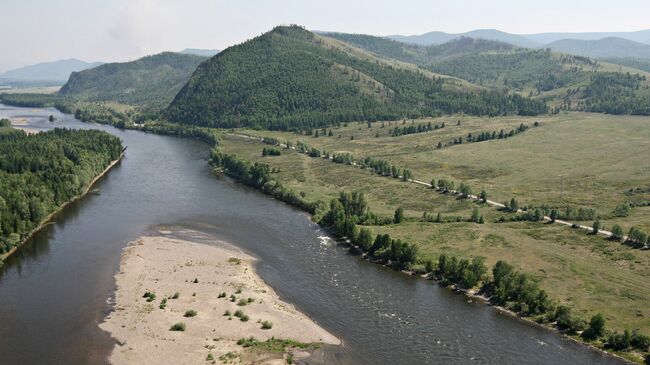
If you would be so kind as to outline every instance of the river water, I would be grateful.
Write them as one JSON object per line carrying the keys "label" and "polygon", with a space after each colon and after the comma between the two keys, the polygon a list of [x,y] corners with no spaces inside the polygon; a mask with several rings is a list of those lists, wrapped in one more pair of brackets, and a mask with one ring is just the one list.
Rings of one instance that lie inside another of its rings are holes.
{"label": "river water", "polygon": [[[621,362],[567,340],[550,331],[527,324],[482,304],[468,302],[466,298],[425,280],[409,277],[364,261],[331,239],[303,213],[226,178],[216,178],[207,166],[208,146],[198,141],[143,133],[84,123],[53,109],[16,108],[0,105],[0,117],[19,118],[30,130],[45,130],[57,127],[103,129],[121,138],[128,148],[124,160],[97,184],[101,194],[87,196],[68,207],[6,262],[0,273],[0,364],[105,364],[113,345],[113,340],[96,326],[111,309],[110,299],[115,288],[114,278],[123,247],[141,235],[163,226],[191,228],[230,242],[258,258],[258,273],[280,295],[344,341],[342,346],[325,348],[323,355],[327,364],[612,364]],[[58,119],[53,124],[46,120],[51,113]]]}

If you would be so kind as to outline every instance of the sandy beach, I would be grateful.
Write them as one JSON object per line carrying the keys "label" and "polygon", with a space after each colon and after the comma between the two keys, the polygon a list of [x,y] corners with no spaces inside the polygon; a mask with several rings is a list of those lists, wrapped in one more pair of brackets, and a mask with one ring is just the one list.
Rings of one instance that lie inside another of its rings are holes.
{"label": "sandy beach", "polygon": [[[115,309],[100,326],[118,341],[109,359],[112,364],[156,364],[167,363],[180,364],[217,363],[250,364],[284,364],[288,356],[295,360],[309,356],[308,352],[290,347],[282,352],[255,351],[237,344],[238,339],[253,337],[261,342],[271,338],[292,340],[305,343],[340,344],[339,340],[289,304],[282,301],[253,270],[253,257],[224,242],[212,240],[209,245],[165,236],[163,231],[160,236],[143,237],[130,244],[124,251],[119,272],[116,277]],[[185,325],[185,331],[172,331],[171,327],[179,322]],[[262,329],[264,321],[272,323],[271,328]],[[155,294],[155,299],[146,298],[145,293]],[[244,312],[240,317],[235,315],[237,310]],[[193,316],[186,311],[196,311]]]}
{"label": "sandy beach", "polygon": [[32,134],[39,133],[38,129],[28,127],[29,123],[29,121],[25,118],[9,118],[12,127],[18,129],[22,130],[29,134]]}

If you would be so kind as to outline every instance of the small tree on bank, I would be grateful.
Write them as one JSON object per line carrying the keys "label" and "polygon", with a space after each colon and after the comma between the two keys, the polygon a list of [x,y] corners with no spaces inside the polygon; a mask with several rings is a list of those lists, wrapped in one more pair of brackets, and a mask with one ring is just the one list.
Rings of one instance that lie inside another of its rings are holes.
{"label": "small tree on bank", "polygon": [[588,328],[582,333],[582,337],[591,340],[595,340],[604,336],[605,334],[605,320],[603,316],[599,313],[591,318]]}
{"label": "small tree on bank", "polygon": [[595,220],[592,226],[592,233],[594,234],[598,234],[599,230],[602,228],[601,225],[600,221],[598,220],[599,219]]}
{"label": "small tree on bank", "polygon": [[403,221],[404,217],[404,211],[402,207],[398,207],[400,208],[397,208],[394,214],[394,223],[397,224],[401,223]]}
{"label": "small tree on bank", "polygon": [[615,239],[619,240],[623,237],[624,233],[624,232],[620,225],[616,224],[614,224],[612,228],[612,238]]}

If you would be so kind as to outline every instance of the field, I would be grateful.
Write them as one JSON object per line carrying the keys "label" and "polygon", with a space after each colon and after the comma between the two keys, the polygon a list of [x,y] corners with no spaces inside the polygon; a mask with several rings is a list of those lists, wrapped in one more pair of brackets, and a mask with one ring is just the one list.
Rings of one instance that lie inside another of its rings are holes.
{"label": "field", "polygon": [[[430,132],[391,137],[389,129],[407,126],[414,122],[375,122],[370,129],[366,124],[351,123],[346,127],[332,129],[333,136],[316,138],[293,133],[244,130],[237,132],[262,136],[274,136],[283,140],[302,141],[314,147],[331,152],[349,151],[358,158],[367,156],[384,159],[403,168],[409,168],[416,179],[429,182],[432,178],[448,177],[458,182],[464,181],[476,190],[486,189],[491,200],[504,201],[516,197],[525,205],[546,205],[562,208],[568,205],[594,208],[605,217],[619,204],[635,198],[624,193],[632,188],[650,186],[650,160],[646,157],[650,147],[650,118],[581,113],[563,113],[557,116],[485,118],[457,116],[418,121],[414,124],[445,124],[445,128]],[[525,132],[506,139],[462,144],[437,149],[438,142],[446,143],[463,136],[464,140],[470,132],[474,135],[486,131],[511,130],[522,123],[531,127]],[[532,127],[535,122],[539,122],[539,127]]]}
{"label": "field", "polygon": [[[647,230],[650,226],[650,207],[635,207],[627,218],[612,218],[610,212],[619,203],[635,199],[647,199],[649,194],[625,194],[630,188],[650,186],[650,164],[646,155],[650,148],[650,118],[627,117],[572,113],[540,118],[475,118],[459,116],[420,121],[414,124],[440,124],[444,121],[446,127],[431,132],[392,137],[387,132],[397,124],[377,122],[371,125],[352,123],[345,127],[332,129],[333,136],[308,136],[285,132],[238,130],[237,134],[253,134],[303,142],[327,152],[352,152],[357,158],[368,156],[389,160],[394,164],[411,169],[416,179],[428,181],[432,178],[448,177],[468,183],[477,191],[484,187],[492,200],[503,201],[515,196],[524,204],[563,206],[567,204],[596,208],[605,218],[604,223],[609,227],[615,222],[627,228],[634,225]],[[227,135],[223,144],[224,151],[255,161],[267,163],[279,170],[275,177],[311,201],[332,199],[342,190],[364,192],[373,211],[384,217],[391,217],[398,206],[404,207],[407,219],[403,224],[371,227],[374,233],[384,233],[417,244],[423,257],[435,259],[443,252],[461,257],[485,256],[488,265],[502,259],[533,275],[555,300],[573,305],[577,314],[586,319],[598,311],[605,315],[610,329],[638,328],[650,335],[650,252],[631,248],[584,231],[554,224],[531,222],[495,223],[499,218],[510,214],[485,205],[436,192],[427,187],[377,175],[353,166],[337,164],[323,158],[312,158],[294,151],[282,149],[282,156],[262,157],[261,150],[269,145],[235,135]],[[526,131],[507,139],[455,145],[438,149],[437,144],[476,132],[516,128],[521,123],[532,126]],[[447,223],[421,222],[423,212],[441,215]],[[475,207],[485,218],[486,224],[470,223],[469,218]],[[560,191],[560,175],[563,175],[563,191]]]}
{"label": "field", "polygon": [[41,87],[20,87],[5,89],[0,89],[0,93],[5,93],[12,94],[10,93],[31,94],[48,94],[55,93],[60,90],[60,86],[43,86]]}

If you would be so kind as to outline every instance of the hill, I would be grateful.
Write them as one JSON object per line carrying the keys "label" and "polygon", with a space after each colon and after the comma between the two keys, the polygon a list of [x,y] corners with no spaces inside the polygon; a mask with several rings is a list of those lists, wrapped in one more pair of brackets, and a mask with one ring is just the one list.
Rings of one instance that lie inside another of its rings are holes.
{"label": "hill", "polygon": [[154,107],[166,107],[189,78],[198,65],[207,58],[197,56],[168,52],[158,54],[149,56],[130,62],[105,64],[92,69],[73,73],[66,84],[60,89],[60,95],[67,96],[72,96],[79,100],[94,101],[114,101],[126,104]]}
{"label": "hill", "polygon": [[546,44],[565,39],[592,40],[598,40],[612,37],[621,38],[642,43],[650,44],[650,29],[644,30],[629,32],[591,32],[563,33],[559,32],[549,33],[528,34],[522,35],[527,38],[542,44]]}
{"label": "hill", "polygon": [[360,34],[332,33],[326,33],[324,36],[337,39],[371,52],[378,56],[391,58],[425,67],[449,58],[457,56],[487,52],[510,51],[516,48],[509,44],[500,42],[464,37],[454,39],[440,45],[428,46],[421,46],[400,42],[386,38]]}
{"label": "hill", "polygon": [[580,33],[549,33],[527,34],[518,34],[508,33],[492,29],[486,30],[474,30],[462,33],[448,33],[437,31],[430,32],[419,35],[393,35],[386,37],[388,38],[402,42],[426,46],[431,45],[437,45],[462,37],[468,37],[499,41],[508,43],[522,47],[533,48],[543,48],[547,44],[566,39],[589,40],[598,40],[606,38],[615,37],[641,43],[650,44],[650,29],[633,32],[602,32]]}
{"label": "hill", "polygon": [[297,26],[280,27],[242,44],[229,48],[200,65],[167,110],[167,115],[172,121],[207,126],[227,127],[248,126],[272,129],[299,129],[362,120],[394,119],[460,112],[475,114],[496,115],[510,113],[535,114],[546,111],[545,105],[518,96],[492,92],[460,90],[453,80],[433,76],[422,70],[384,61],[369,54],[312,33]]}
{"label": "hill", "polygon": [[415,44],[423,46],[438,45],[460,38],[465,37],[488,40],[497,41],[511,44],[516,46],[532,48],[542,46],[537,42],[520,35],[512,34],[493,29],[480,29],[462,33],[448,33],[436,31],[418,35],[407,36],[397,35],[388,36],[387,38],[402,42]]}
{"label": "hill", "polygon": [[220,51],[221,50],[213,49],[202,49],[190,48],[186,48],[179,53],[183,54],[187,54],[200,56],[205,57],[211,57],[219,53]]}
{"label": "hill", "polygon": [[11,81],[34,82],[42,81],[47,82],[57,82],[64,83],[69,77],[71,73],[84,70],[98,66],[102,64],[101,62],[90,63],[76,59],[68,59],[50,62],[40,63],[23,67],[0,74],[0,79]]}
{"label": "hill", "polygon": [[565,39],[548,44],[546,47],[556,51],[590,57],[599,58],[609,58],[614,57],[644,59],[650,59],[650,45],[644,44],[621,38],[610,37],[597,40],[589,40]]}
{"label": "hill", "polygon": [[[439,45],[422,46],[398,42],[385,38],[354,34],[331,33],[326,35],[348,42],[380,56],[393,58],[412,63],[436,73],[454,76],[486,87],[508,89],[519,92],[535,88],[544,91],[563,85],[571,79],[566,74],[569,70],[564,64],[571,64],[578,67],[589,67],[592,61],[585,58],[567,56],[563,58],[554,57],[549,51],[519,48],[502,42],[461,37]],[[556,80],[549,85],[549,79]]]}
{"label": "hill", "polygon": [[[363,35],[331,33],[325,35],[342,40],[382,57],[394,58],[417,65],[437,74],[448,75],[488,88],[520,93],[549,103],[554,108],[593,111],[613,113],[648,114],[650,102],[647,98],[649,85],[646,73],[633,67],[630,63],[617,63],[623,67],[594,60],[590,58],[552,52],[547,49],[532,49],[520,48],[501,42],[467,38],[457,38],[441,45],[422,46],[403,43],[388,39]],[[618,102],[622,107],[615,107]],[[629,78],[628,72],[634,76]]]}
{"label": "hill", "polygon": [[650,73],[650,60],[646,59],[625,58],[614,57],[610,58],[603,58],[603,60],[609,63],[628,67],[644,71]]}

